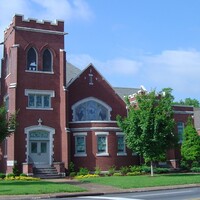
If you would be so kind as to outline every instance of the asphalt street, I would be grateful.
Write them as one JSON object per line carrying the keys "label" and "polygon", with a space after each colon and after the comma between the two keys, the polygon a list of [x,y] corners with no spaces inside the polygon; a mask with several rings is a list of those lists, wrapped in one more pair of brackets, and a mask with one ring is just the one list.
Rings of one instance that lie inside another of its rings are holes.
{"label": "asphalt street", "polygon": [[[124,193],[112,194],[89,196],[83,196],[62,198],[62,200],[86,200],[84,199],[90,200],[94,200],[92,199],[99,200],[200,200],[200,188],[198,187],[194,188],[186,188],[182,189],[164,190],[157,191],[143,192],[132,192]],[[57,198],[53,199],[50,200],[58,200]]]}

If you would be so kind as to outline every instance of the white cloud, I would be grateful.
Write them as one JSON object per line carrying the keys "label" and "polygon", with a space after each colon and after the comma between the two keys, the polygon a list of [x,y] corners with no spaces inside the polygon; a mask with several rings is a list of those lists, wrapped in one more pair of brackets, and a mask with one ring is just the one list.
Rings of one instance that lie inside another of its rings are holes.
{"label": "white cloud", "polygon": [[54,20],[52,19],[64,19],[67,21],[75,19],[82,20],[86,20],[90,19],[93,15],[92,11],[90,9],[89,5],[83,0],[75,0],[71,1],[67,0],[62,0],[56,1],[58,0],[32,0],[37,6],[39,9],[40,7],[39,12],[40,16],[43,20],[43,18]]}
{"label": "white cloud", "polygon": [[[34,18],[40,20],[51,20],[53,21],[57,19],[66,21],[64,22],[66,23],[70,22],[68,21],[78,20],[82,21],[91,19],[93,17],[93,13],[89,6],[85,0],[58,0],[60,1],[54,0],[11,0],[1,0],[1,12],[0,35],[0,42],[4,41],[3,40],[4,34],[4,30],[8,27],[11,22],[14,15],[17,14],[23,14],[25,19],[30,18]],[[2,53],[3,49],[0,45],[0,56],[2,59]]]}
{"label": "white cloud", "polygon": [[158,88],[171,87],[175,93],[175,97],[179,99],[183,99],[187,97],[194,98],[199,98],[199,89],[200,81],[199,77],[200,71],[200,52],[193,50],[166,50],[157,55],[148,56],[142,57],[143,68],[145,69],[143,72],[145,77],[147,77],[147,83],[153,88]]}
{"label": "white cloud", "polygon": [[82,55],[68,55],[68,61],[70,62],[81,69],[82,69],[88,66],[88,64],[92,63],[98,70],[105,74],[119,74],[128,76],[132,76],[138,72],[141,65],[141,63],[136,61],[125,58],[118,58],[110,60],[104,61],[100,61],[94,58],[93,59],[90,55],[84,54],[80,54]]}
{"label": "white cloud", "polygon": [[118,58],[110,60],[104,61],[97,60],[89,55],[68,55],[69,61],[76,66],[82,69],[92,62],[97,69],[104,75],[109,82],[115,86],[137,87],[142,84],[149,89],[154,89],[159,90],[166,87],[171,87],[175,93],[175,97],[179,99],[181,98],[183,99],[187,97],[194,98],[199,98],[199,89],[200,81],[199,77],[200,71],[200,52],[193,50],[166,50],[156,55],[141,56],[139,60],[133,60],[125,58]]}

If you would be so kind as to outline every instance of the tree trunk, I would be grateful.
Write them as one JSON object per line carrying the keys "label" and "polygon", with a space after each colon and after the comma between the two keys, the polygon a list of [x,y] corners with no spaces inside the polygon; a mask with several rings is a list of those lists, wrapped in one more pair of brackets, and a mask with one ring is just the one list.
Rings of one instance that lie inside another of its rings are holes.
{"label": "tree trunk", "polygon": [[151,160],[151,176],[154,176],[153,167],[153,162]]}

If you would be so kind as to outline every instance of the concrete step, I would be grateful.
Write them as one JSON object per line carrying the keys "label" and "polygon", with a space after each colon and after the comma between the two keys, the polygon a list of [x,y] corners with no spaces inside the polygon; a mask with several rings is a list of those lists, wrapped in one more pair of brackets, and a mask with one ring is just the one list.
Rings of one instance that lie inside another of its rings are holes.
{"label": "concrete step", "polygon": [[56,169],[57,168],[52,167],[48,167],[42,168],[36,167],[38,168],[34,168],[34,177],[37,177],[43,179],[52,179],[61,178],[61,175],[59,175]]}

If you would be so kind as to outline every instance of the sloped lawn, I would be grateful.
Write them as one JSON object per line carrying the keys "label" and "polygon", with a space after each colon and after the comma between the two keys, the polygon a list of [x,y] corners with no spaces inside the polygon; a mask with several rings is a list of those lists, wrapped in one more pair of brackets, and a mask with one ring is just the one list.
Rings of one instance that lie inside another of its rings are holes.
{"label": "sloped lawn", "polygon": [[152,177],[148,175],[132,176],[117,176],[105,177],[93,178],[83,179],[80,181],[85,182],[95,183],[99,184],[112,186],[124,189],[135,188],[139,188],[148,187],[176,185],[193,184],[200,184],[200,174],[170,174],[166,175],[156,175]]}
{"label": "sloped lawn", "polygon": [[0,195],[20,195],[37,194],[41,194],[69,192],[69,193],[76,192],[82,192],[86,190],[84,189],[79,187],[64,183],[58,183],[43,181],[18,181],[14,180],[14,181],[1,180],[0,183]]}

